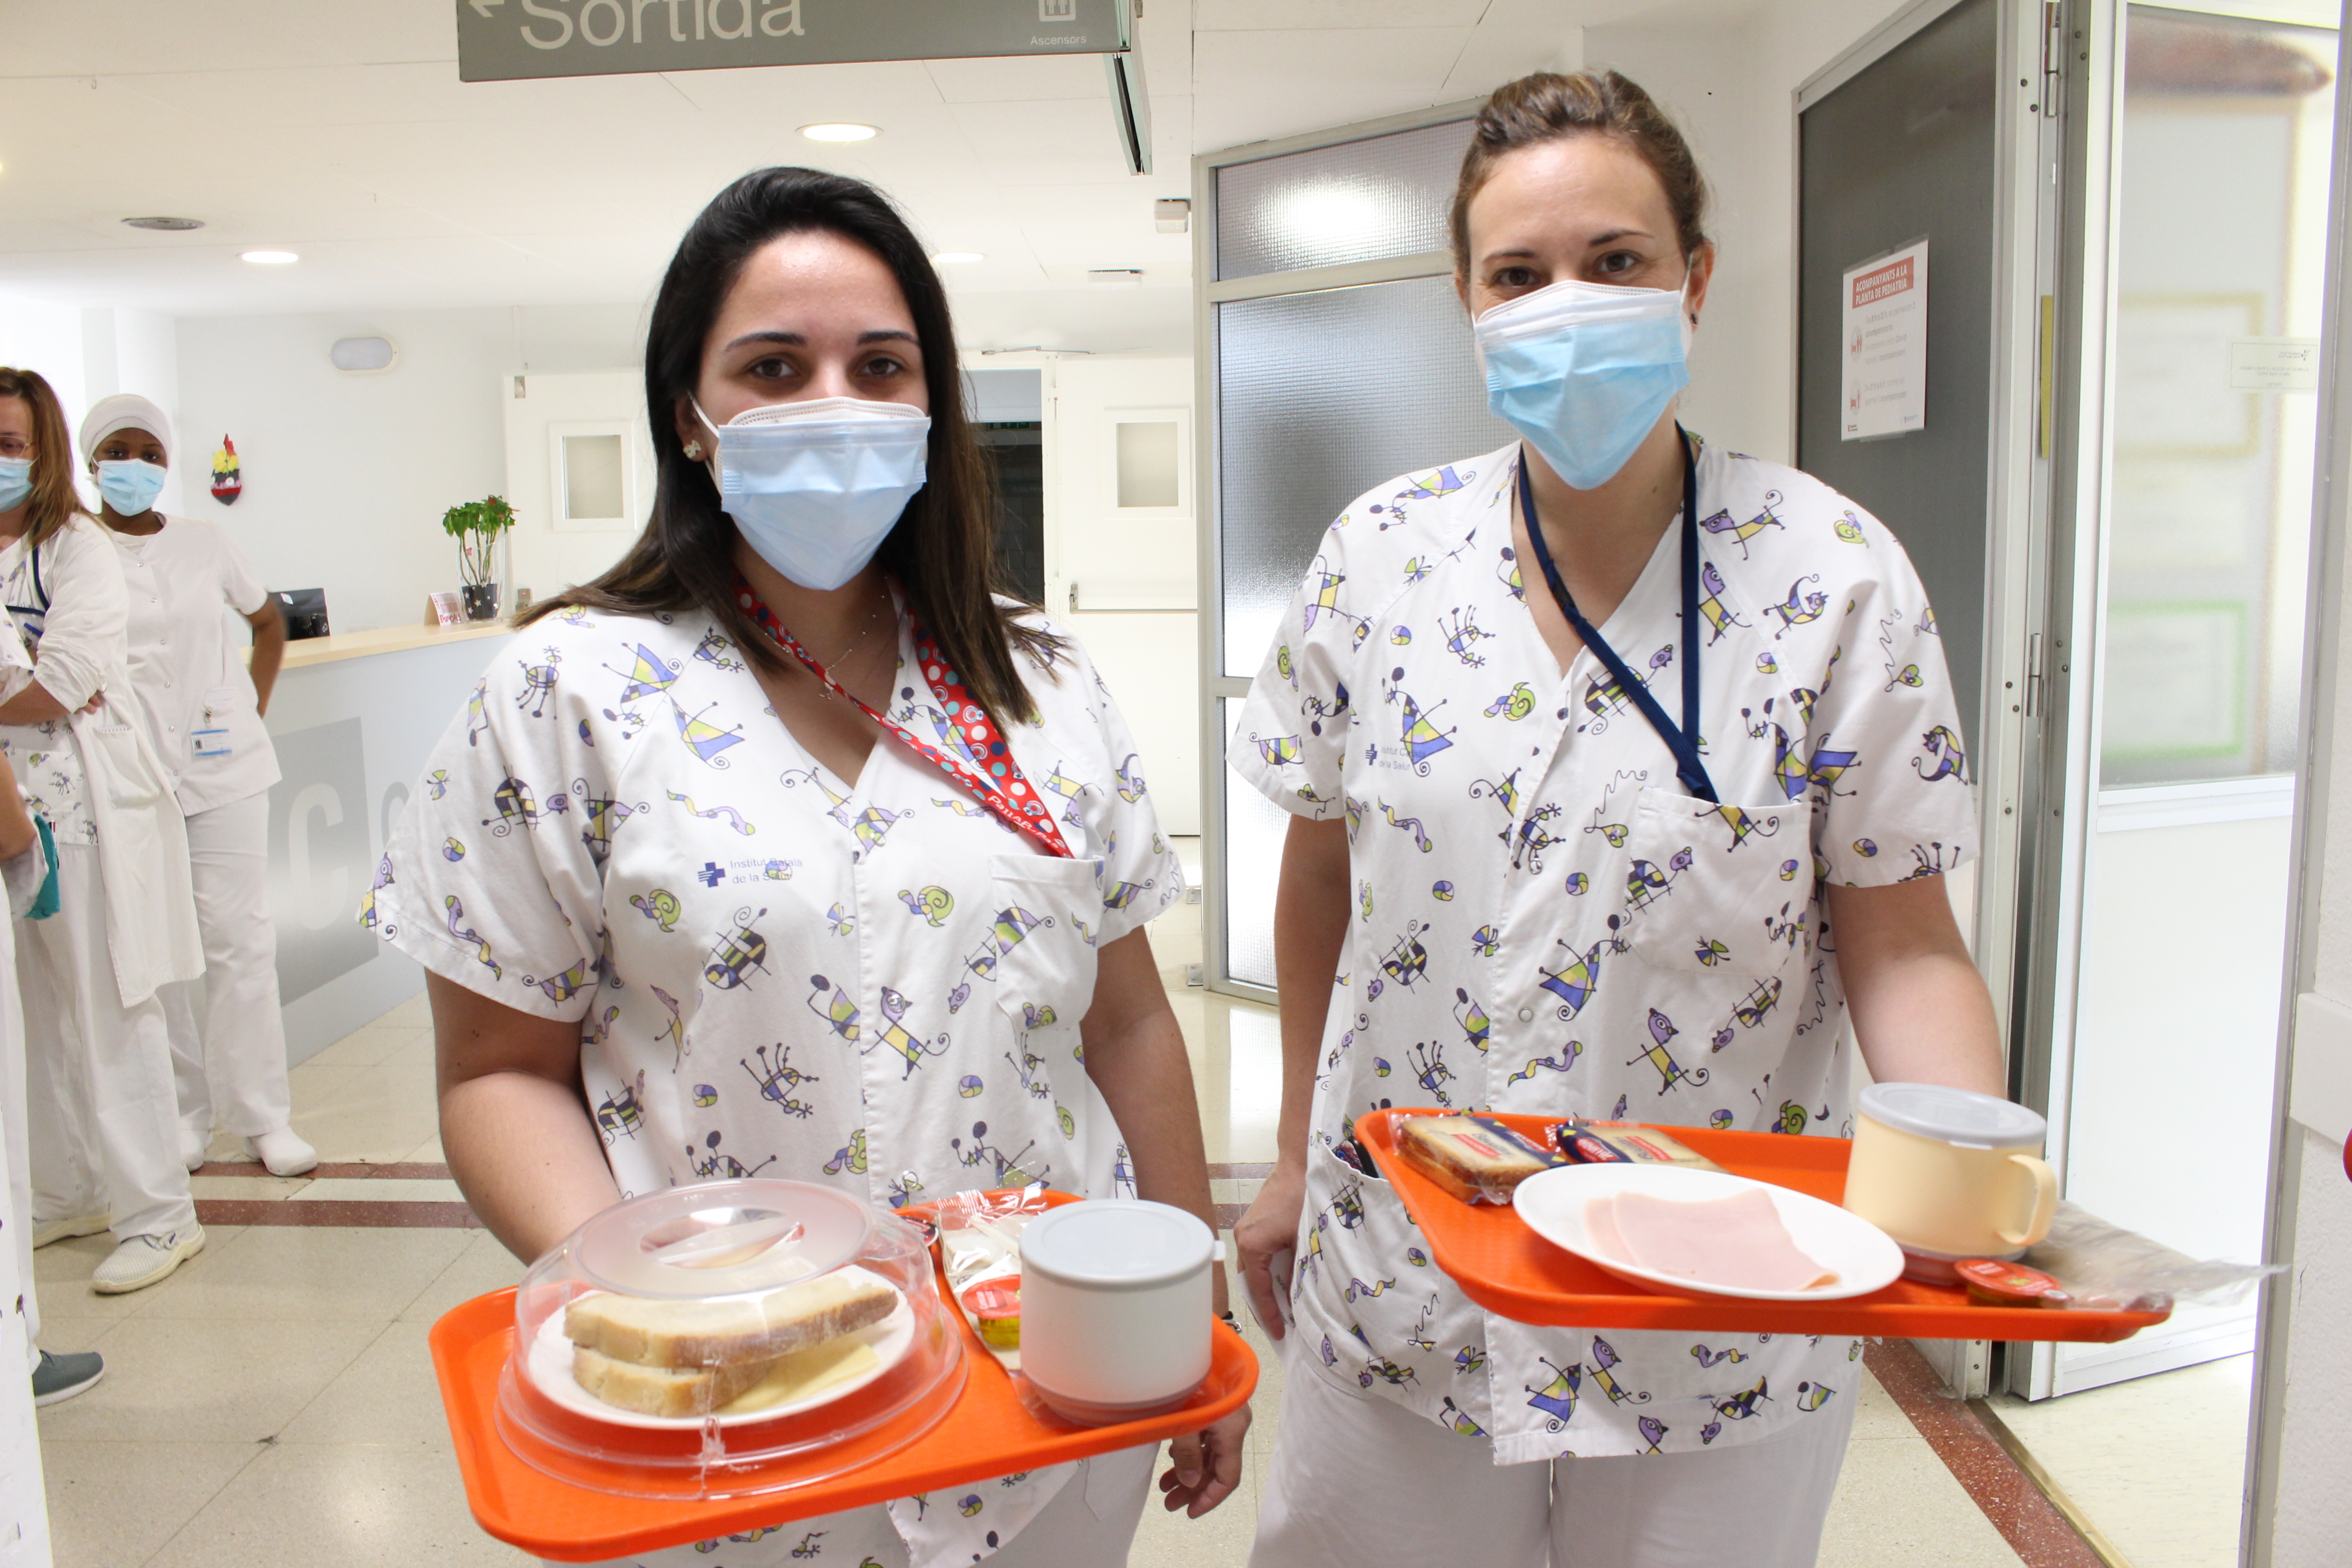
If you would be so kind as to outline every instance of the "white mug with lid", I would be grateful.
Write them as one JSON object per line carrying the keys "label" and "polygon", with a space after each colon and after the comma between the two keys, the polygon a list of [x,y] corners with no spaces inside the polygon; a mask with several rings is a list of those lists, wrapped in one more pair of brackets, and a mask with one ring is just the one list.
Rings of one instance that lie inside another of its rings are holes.
{"label": "white mug with lid", "polygon": [[1104,1425],[1175,1408],[1188,1400],[1211,1371],[1213,1307],[1212,1273],[1220,1251],[1215,1237],[1197,1216],[1171,1205],[1137,1200],[1097,1200],[1058,1205],[1032,1219],[1022,1234],[1022,1370],[1042,1399],[1057,1413],[1082,1425]]}
{"label": "white mug with lid", "polygon": [[1979,1258],[2011,1260],[2047,1237],[2057,1200],[2057,1178],[2041,1156],[2047,1127],[2042,1115],[2012,1102],[1969,1090],[1925,1083],[1874,1084],[1861,1092],[1843,1206],[1880,1227],[1905,1249],[1909,1278],[1949,1281],[1957,1260]]}

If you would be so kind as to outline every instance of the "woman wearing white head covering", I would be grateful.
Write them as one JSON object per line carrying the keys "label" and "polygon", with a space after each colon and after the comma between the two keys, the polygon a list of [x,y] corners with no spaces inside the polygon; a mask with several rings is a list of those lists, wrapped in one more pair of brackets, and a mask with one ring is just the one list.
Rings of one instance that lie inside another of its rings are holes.
{"label": "woman wearing white head covering", "polygon": [[116,1294],[158,1282],[204,1245],[177,1147],[170,1051],[159,987],[203,973],[184,829],[130,687],[126,660],[124,581],[117,552],[76,500],[68,432],[48,385],[32,374],[0,370],[0,413],[18,405],[33,432],[32,483],[0,517],[0,598],[33,664],[29,681],[0,680],[0,742],[35,813],[49,821],[58,845],[58,913],[17,927],[16,961],[25,1012],[35,1245],[112,1229],[118,1245],[93,1274],[93,1289]]}
{"label": "woman wearing white head covering", "polygon": [[[82,421],[79,445],[102,499],[101,518],[121,556],[129,604],[128,633],[130,681],[183,812],[205,965],[205,1013],[199,1026],[184,984],[164,991],[177,1089],[181,1154],[191,1172],[204,1163],[215,1120],[277,1175],[296,1175],[317,1165],[316,1152],[292,1130],[272,923],[267,900],[268,791],[281,775],[263,721],[286,642],[284,619],[245,556],[216,522],[166,516],[153,509],[171,460],[172,431],[162,409],[144,397],[125,394],[100,400]],[[226,632],[232,610],[253,627],[250,672]]]}

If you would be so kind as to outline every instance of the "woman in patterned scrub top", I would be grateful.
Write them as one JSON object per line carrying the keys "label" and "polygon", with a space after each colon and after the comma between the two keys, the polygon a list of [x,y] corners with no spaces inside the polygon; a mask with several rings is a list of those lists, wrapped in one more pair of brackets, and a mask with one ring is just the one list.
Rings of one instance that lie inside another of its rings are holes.
{"label": "woman in patterned scrub top", "polygon": [[[1531,1328],[1482,1311],[1430,1262],[1412,1221],[1350,1142],[1353,1118],[1380,1106],[1425,1106],[1850,1137],[1850,1037],[1875,1077],[2003,1092],[1997,1025],[1940,881],[1972,851],[1976,807],[1934,616],[1901,546],[1881,523],[1807,475],[1684,436],[1672,405],[1712,270],[1699,176],[1682,137],[1640,89],[1612,74],[1534,77],[1498,90],[1479,119],[1454,214],[1457,284],[1471,318],[1553,289],[1500,320],[1646,317],[1648,337],[1479,333],[1494,404],[1528,440],[1376,485],[1330,526],[1255,680],[1230,761],[1291,816],[1275,924],[1286,1065],[1280,1163],[1239,1229],[1246,1278],[1261,1317],[1286,1321],[1290,1372],[1254,1563],[1267,1567],[1434,1557],[1450,1540],[1498,1564],[1811,1564],[1860,1388],[1859,1342],[1848,1338]],[[1614,673],[1564,613],[1528,530],[1538,523],[1569,598],[1624,668]],[[1630,362],[1651,366],[1645,402],[1606,382]],[[1697,659],[1697,710],[1685,715],[1683,676]]]}
{"label": "woman in patterned scrub top", "polygon": [[[882,195],[856,181],[795,168],[749,174],[713,201],[683,239],[654,308],[645,363],[659,484],[652,521],[619,565],[530,616],[447,731],[388,850],[363,918],[426,967],[438,1037],[443,1140],[453,1173],[490,1229],[527,1260],[618,1199],[700,1179],[760,1175],[825,1184],[879,1207],[1034,1182],[1091,1197],[1132,1194],[1212,1214],[1188,1058],[1141,927],[1182,895],[1181,868],[1159,830],[1128,729],[1081,647],[1032,608],[991,597],[988,485],[965,416],[945,295],[918,241]],[[885,1564],[1122,1563],[1150,1482],[1148,1447],[630,1560],[751,1568],[814,1557]],[[1236,1484],[1244,1417],[1175,1443],[1167,1505],[1205,1513]],[[739,489],[768,435],[805,416],[824,437],[794,447],[803,487],[781,513]],[[895,462],[906,484],[878,512],[836,503],[882,484]]]}

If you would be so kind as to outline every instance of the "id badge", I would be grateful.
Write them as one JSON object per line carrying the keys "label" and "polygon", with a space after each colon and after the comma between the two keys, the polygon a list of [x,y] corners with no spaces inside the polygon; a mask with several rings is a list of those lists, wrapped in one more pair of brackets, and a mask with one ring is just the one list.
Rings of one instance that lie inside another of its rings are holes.
{"label": "id badge", "polygon": [[215,727],[196,730],[192,735],[194,755],[201,759],[225,758],[232,754],[229,732],[226,729]]}

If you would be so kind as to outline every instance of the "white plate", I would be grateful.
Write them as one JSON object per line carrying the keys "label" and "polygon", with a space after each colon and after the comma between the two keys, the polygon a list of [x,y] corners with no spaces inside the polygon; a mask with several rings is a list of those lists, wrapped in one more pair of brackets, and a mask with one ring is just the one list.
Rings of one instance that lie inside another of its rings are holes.
{"label": "white plate", "polygon": [[[1905,1259],[1900,1247],[1877,1226],[1838,1206],[1796,1191],[1725,1173],[1671,1166],[1612,1163],[1570,1165],[1549,1170],[1522,1182],[1514,1194],[1514,1208],[1537,1235],[1629,1282],[1674,1293],[1779,1301],[1835,1300],[1865,1295],[1883,1288],[1902,1275]],[[1732,1196],[1750,1187],[1769,1194],[1794,1244],[1837,1278],[1816,1289],[1795,1291],[1748,1289],[1701,1283],[1687,1277],[1654,1270],[1593,1249],[1583,1221],[1589,1200],[1634,1191],[1669,1201],[1697,1202]]]}
{"label": "white plate", "polygon": [[[581,1386],[572,1373],[573,1346],[563,1331],[563,1312],[550,1312],[534,1337],[527,1364],[531,1382],[541,1392],[570,1410],[601,1421],[652,1430],[699,1430],[702,1417],[658,1417],[627,1410],[604,1402]],[[879,1363],[863,1374],[803,1399],[751,1412],[718,1415],[720,1428],[772,1420],[817,1407],[846,1396],[875,1382],[906,1355],[914,1340],[914,1314],[902,1294],[893,1310],[882,1320],[854,1333],[875,1350]],[[851,1265],[842,1272],[887,1285],[887,1281]]]}

